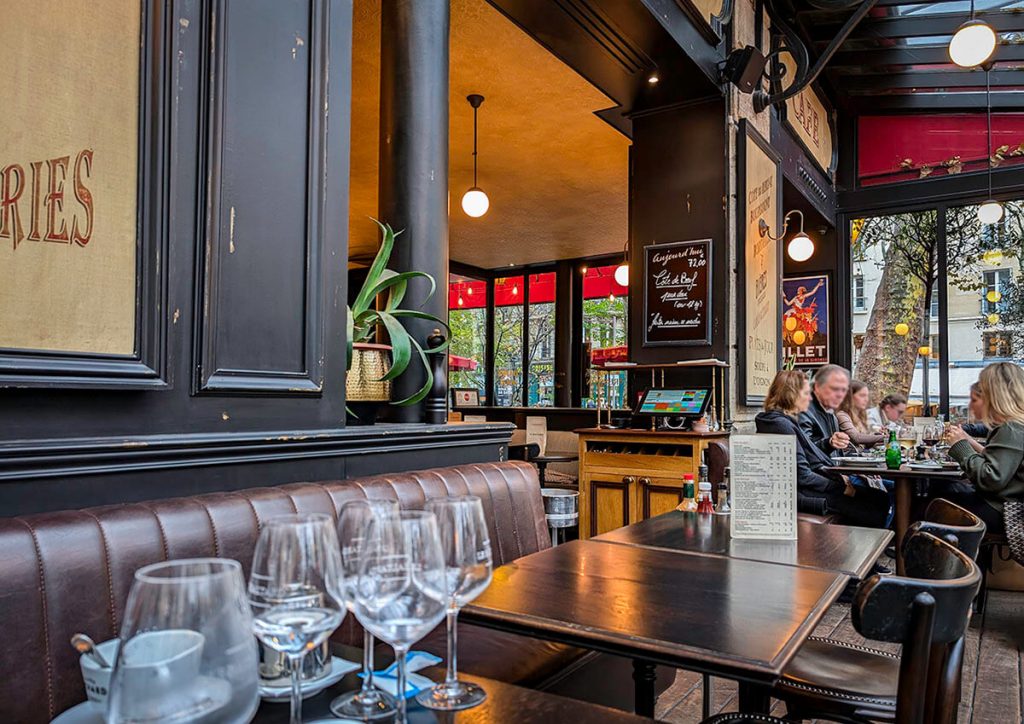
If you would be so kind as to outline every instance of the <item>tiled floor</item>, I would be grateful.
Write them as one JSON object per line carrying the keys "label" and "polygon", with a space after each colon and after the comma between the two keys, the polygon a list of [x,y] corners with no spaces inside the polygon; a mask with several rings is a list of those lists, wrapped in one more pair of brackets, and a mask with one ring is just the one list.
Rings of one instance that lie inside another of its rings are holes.
{"label": "tiled floor", "polygon": [[[963,670],[963,694],[959,715],[959,724],[1017,724],[1023,721],[1024,707],[1024,592],[1018,593],[991,591],[985,615],[973,619],[968,637]],[[658,700],[656,716],[659,720],[688,724],[701,721],[702,692],[700,675],[680,670],[674,683]],[[848,605],[836,603],[816,630],[817,635],[855,643],[866,643],[852,627]],[[712,687],[712,713],[735,710],[737,689],[734,682],[715,678]],[[867,645],[892,651],[899,647],[871,641]],[[777,703],[773,712],[781,716],[784,712],[783,707]]]}

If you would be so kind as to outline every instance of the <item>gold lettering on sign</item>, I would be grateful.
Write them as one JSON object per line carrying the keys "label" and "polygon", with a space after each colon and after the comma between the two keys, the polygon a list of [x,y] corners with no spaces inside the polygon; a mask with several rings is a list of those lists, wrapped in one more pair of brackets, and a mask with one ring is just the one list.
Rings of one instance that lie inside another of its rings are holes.
{"label": "gold lettering on sign", "polygon": [[746,213],[744,221],[745,247],[745,322],[747,331],[745,377],[747,396],[765,396],[778,368],[777,343],[780,273],[778,262],[777,243],[760,234],[760,221],[764,219],[773,234],[778,234],[778,171],[775,162],[748,136],[745,143]]}
{"label": "gold lettering on sign", "polygon": [[[821,168],[826,171],[830,170],[833,157],[833,141],[827,108],[812,87],[806,87],[799,93],[786,101],[786,117],[795,133]],[[783,53],[779,56],[786,69],[787,83],[796,77],[796,64],[790,53]]]}
{"label": "gold lettering on sign", "polygon": [[3,15],[0,24],[0,251],[0,349],[130,356],[135,353],[139,182],[139,115],[141,2],[137,0],[0,0]]}

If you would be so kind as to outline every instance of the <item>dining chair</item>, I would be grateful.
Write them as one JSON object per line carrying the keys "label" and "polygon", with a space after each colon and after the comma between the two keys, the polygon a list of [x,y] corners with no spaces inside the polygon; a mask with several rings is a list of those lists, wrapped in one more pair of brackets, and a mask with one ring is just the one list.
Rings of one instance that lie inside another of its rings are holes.
{"label": "dining chair", "polygon": [[957,539],[956,546],[966,555],[974,560],[978,559],[979,550],[986,533],[986,525],[978,516],[962,507],[942,498],[936,498],[929,503],[921,519],[912,524],[904,538],[905,544],[914,532],[920,530],[931,533],[940,539],[952,535]]}

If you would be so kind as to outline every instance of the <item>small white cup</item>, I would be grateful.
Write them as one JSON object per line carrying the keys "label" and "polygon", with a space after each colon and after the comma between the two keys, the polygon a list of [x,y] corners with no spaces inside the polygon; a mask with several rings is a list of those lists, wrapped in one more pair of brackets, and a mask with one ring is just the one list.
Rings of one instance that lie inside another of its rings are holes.
{"label": "small white cup", "polygon": [[[99,713],[105,712],[113,668],[102,668],[91,655],[81,655],[80,664],[87,697],[92,709]],[[117,638],[96,644],[96,648],[104,659],[113,666],[116,659],[120,642]]]}

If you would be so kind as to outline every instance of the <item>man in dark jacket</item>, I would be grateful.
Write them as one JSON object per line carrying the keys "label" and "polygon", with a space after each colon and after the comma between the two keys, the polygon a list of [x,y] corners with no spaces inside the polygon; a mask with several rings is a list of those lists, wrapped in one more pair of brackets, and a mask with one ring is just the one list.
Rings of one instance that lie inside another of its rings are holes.
{"label": "man in dark jacket", "polygon": [[839,453],[850,446],[850,440],[847,434],[840,431],[834,412],[845,398],[849,385],[850,376],[847,370],[839,365],[827,364],[818,369],[812,381],[812,398],[809,408],[799,415],[799,425],[813,445],[828,456]]}

